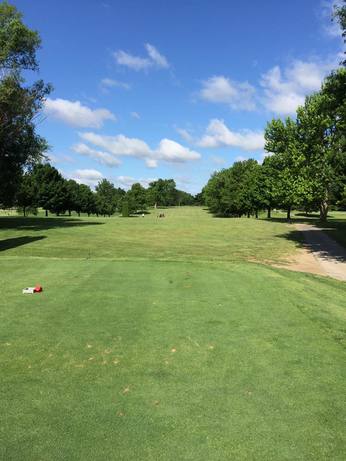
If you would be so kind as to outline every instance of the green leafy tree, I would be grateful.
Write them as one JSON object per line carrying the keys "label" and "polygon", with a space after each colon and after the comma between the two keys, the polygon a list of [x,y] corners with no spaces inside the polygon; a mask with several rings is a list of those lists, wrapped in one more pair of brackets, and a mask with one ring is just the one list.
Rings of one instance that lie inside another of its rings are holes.
{"label": "green leafy tree", "polygon": [[187,192],[177,189],[177,201],[176,205],[181,206],[195,205],[195,197],[191,194]]}
{"label": "green leafy tree", "polygon": [[96,205],[98,214],[106,215],[110,216],[114,214],[116,210],[117,205],[116,196],[116,190],[113,184],[109,181],[103,178],[96,187]]}
{"label": "green leafy tree", "polygon": [[298,130],[306,165],[305,169],[309,183],[310,200],[319,203],[320,219],[324,222],[327,218],[329,206],[337,201],[342,193],[346,179],[346,73],[346,69],[341,68],[327,77],[323,84],[320,92],[306,98],[304,106],[300,107],[297,112]]}
{"label": "green leafy tree", "polygon": [[23,24],[21,15],[14,7],[3,1],[0,5],[0,71],[3,76],[0,80],[0,205],[7,206],[12,204],[21,180],[22,173],[25,168],[30,167],[41,160],[48,147],[46,141],[36,133],[35,122],[42,108],[44,100],[51,90],[51,86],[39,81],[27,87],[23,86],[24,80],[21,75],[22,70],[37,70],[36,51],[40,44],[40,39],[37,32],[32,31]]}
{"label": "green leafy tree", "polygon": [[309,188],[309,183],[307,179],[306,170],[305,159],[298,133],[296,122],[288,117],[284,122],[279,119],[274,119],[267,124],[265,131],[265,150],[274,154],[269,162],[272,170],[277,170],[273,173],[275,178],[273,196],[278,205],[287,210],[287,219],[290,219],[292,207],[300,205],[304,200]]}
{"label": "green leafy tree", "polygon": [[134,183],[131,188],[126,195],[126,199],[125,199],[128,204],[130,211],[130,212],[141,211],[145,210],[147,207],[147,196],[146,189],[139,183]]}
{"label": "green leafy tree", "polygon": [[33,176],[30,172],[26,172],[22,177],[16,196],[16,204],[23,212],[24,217],[26,216],[27,210],[33,210],[36,208],[37,200],[37,187],[34,180]]}
{"label": "green leafy tree", "polygon": [[147,192],[148,196],[149,204],[155,206],[172,206],[177,204],[177,193],[175,181],[172,179],[159,179],[150,183]]}
{"label": "green leafy tree", "polygon": [[[334,12],[333,19],[336,19],[340,26],[343,39],[344,39],[344,43],[346,43],[346,0],[343,0],[343,5],[338,5],[334,6]],[[342,65],[346,66],[346,59],[342,61]],[[346,54],[346,51],[343,53]]]}
{"label": "green leafy tree", "polygon": [[67,212],[68,210],[69,216],[71,216],[72,209],[73,210],[80,214],[81,205],[80,204],[79,189],[79,185],[75,180],[69,179],[71,180],[66,181],[65,184],[67,190],[66,207]]}
{"label": "green leafy tree", "polygon": [[78,190],[78,194],[76,204],[76,210],[79,216],[81,212],[86,213],[89,215],[97,212],[96,205],[96,194],[92,192],[89,186],[83,184],[79,184]]}
{"label": "green leafy tree", "polygon": [[47,163],[45,164],[39,164],[34,166],[32,173],[33,180],[37,191],[37,198],[36,198],[38,206],[42,207],[45,211],[46,216],[48,216],[48,211],[57,212],[62,211],[62,204],[64,202],[61,196],[64,192],[62,189],[62,184],[64,180],[58,170]]}

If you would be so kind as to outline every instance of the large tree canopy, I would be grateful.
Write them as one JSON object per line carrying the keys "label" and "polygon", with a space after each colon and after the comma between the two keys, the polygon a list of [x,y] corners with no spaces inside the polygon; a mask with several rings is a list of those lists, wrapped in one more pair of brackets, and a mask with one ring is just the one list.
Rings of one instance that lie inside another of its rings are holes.
{"label": "large tree canopy", "polygon": [[40,44],[40,39],[36,31],[32,31],[23,24],[20,13],[12,6],[5,2],[0,4],[0,69],[1,73],[0,82],[0,205],[4,206],[13,205],[15,194],[19,187],[20,179],[24,169],[33,165],[41,160],[48,147],[46,141],[36,133],[35,122],[42,108],[44,100],[51,90],[51,85],[46,85],[40,80],[30,86],[24,86],[24,81],[20,71],[38,69],[36,57],[36,51]]}

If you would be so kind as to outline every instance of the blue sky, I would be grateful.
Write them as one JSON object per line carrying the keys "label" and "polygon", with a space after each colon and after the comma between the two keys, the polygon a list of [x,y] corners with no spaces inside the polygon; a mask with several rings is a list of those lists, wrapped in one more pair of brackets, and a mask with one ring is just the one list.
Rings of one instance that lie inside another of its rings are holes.
{"label": "blue sky", "polygon": [[53,84],[54,90],[46,102],[44,120],[40,123],[39,132],[49,141],[51,162],[66,176],[94,186],[102,176],[125,188],[138,181],[144,184],[159,177],[175,179],[179,188],[195,193],[199,192],[213,171],[231,165],[236,159],[255,158],[261,161],[263,157],[263,130],[268,120],[293,114],[297,105],[303,102],[304,96],[318,89],[324,76],[337,66],[342,48],[340,33],[330,20],[332,2],[328,0],[251,0],[247,2],[236,0],[117,1],[109,0],[19,0],[12,1],[23,14],[25,23],[41,32],[42,48],[39,52],[40,68],[39,77]]}

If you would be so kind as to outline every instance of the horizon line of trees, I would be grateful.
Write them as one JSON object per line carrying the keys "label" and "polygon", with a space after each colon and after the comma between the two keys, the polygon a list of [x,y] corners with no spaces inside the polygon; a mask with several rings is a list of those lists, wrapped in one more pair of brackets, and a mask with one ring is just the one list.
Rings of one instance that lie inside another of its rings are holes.
{"label": "horizon line of trees", "polygon": [[22,211],[25,217],[28,213],[37,214],[37,208],[43,208],[47,217],[49,212],[58,215],[75,212],[79,215],[82,213],[107,216],[111,216],[117,213],[121,213],[125,216],[144,211],[149,207],[159,207],[193,205],[197,202],[194,196],[184,191],[177,189],[174,179],[159,179],[148,184],[148,188],[144,188],[140,183],[134,183],[128,191],[114,185],[108,179],[102,179],[97,185],[94,192],[88,185],[78,183],[72,179],[65,179],[57,169],[48,163],[40,163],[24,173],[17,191],[13,199],[13,204],[17,209]]}
{"label": "horizon line of trees", "polygon": [[[165,206],[195,204],[206,204],[213,213],[226,216],[257,215],[259,210],[267,208],[269,217],[272,208],[286,208],[288,219],[292,208],[297,207],[310,211],[319,209],[321,220],[326,220],[330,205],[345,208],[346,198],[346,68],[341,68],[331,73],[325,80],[320,91],[306,98],[304,106],[298,108],[296,119],[274,119],[268,123],[265,132],[265,150],[270,154],[260,166],[255,160],[235,163],[231,168],[214,173],[201,193],[195,197],[177,189],[173,179],[155,181],[146,189],[137,182],[127,192],[105,180],[101,181],[94,192],[87,186],[63,178],[55,168],[43,163],[48,146],[47,141],[37,133],[36,128],[45,100],[52,90],[52,86],[39,80],[29,85],[24,84],[27,71],[39,71],[36,53],[42,43],[38,32],[30,29],[23,23],[21,12],[4,0],[0,5],[0,208],[19,206],[25,211],[39,207],[58,214],[73,211],[92,214],[111,215],[118,211],[126,215],[150,205]],[[344,41],[346,40],[346,0],[342,0],[344,5],[335,7],[334,17],[340,24]],[[341,65],[346,66],[345,59]]]}
{"label": "horizon line of trees", "polygon": [[258,215],[259,210],[267,209],[269,218],[273,208],[287,209],[287,219],[291,218],[291,210],[295,208],[302,209],[307,212],[319,210],[321,221],[326,221],[330,205],[346,210],[346,68],[339,68],[326,77],[320,91],[306,97],[305,104],[297,109],[296,120],[288,117],[284,120],[274,119],[267,123],[265,131],[265,149],[268,154],[261,166],[257,161],[252,159],[241,162],[235,162],[232,167],[214,173],[203,190],[203,196],[206,204],[213,213],[224,216]]}

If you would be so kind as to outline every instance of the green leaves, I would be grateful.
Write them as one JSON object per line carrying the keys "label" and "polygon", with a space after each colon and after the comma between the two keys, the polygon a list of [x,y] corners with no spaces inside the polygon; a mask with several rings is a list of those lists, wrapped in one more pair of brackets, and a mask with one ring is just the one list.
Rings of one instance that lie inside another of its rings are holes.
{"label": "green leaves", "polygon": [[15,7],[6,2],[0,3],[0,68],[6,69],[11,71],[24,69],[27,70],[37,70],[38,66],[36,56],[36,52],[41,42],[39,35],[36,31],[32,31],[23,24],[22,20],[22,16]]}
{"label": "green leaves", "polygon": [[0,206],[12,206],[23,170],[39,162],[44,158],[43,154],[48,148],[47,142],[36,133],[35,122],[39,115],[46,97],[53,88],[40,80],[30,86],[24,87],[24,78],[20,75],[22,70],[37,70],[36,51],[40,44],[40,39],[37,32],[29,30],[22,22],[21,15],[13,6],[4,1],[0,6],[0,69],[4,75],[0,82]]}

